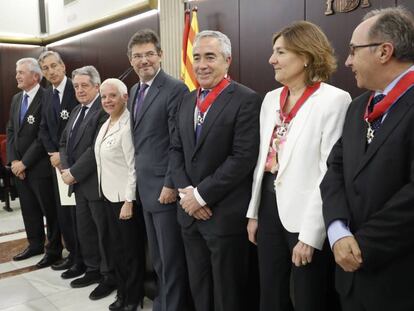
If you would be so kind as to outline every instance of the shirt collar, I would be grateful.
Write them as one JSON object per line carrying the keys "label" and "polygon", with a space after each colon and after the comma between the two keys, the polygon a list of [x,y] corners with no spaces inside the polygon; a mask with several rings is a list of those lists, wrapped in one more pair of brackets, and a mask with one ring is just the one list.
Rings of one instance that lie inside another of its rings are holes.
{"label": "shirt collar", "polygon": [[388,85],[386,87],[383,92],[379,91],[377,91],[376,90],[375,95],[382,94],[387,95],[394,87],[405,74],[411,71],[414,71],[414,65],[413,65],[403,72],[398,76]]}
{"label": "shirt collar", "polygon": [[65,75],[63,79],[61,82],[56,88],[54,87],[53,86],[53,90],[56,89],[59,91],[59,94],[63,94],[66,84],[67,80],[67,78]]}
{"label": "shirt collar", "polygon": [[30,101],[33,100],[33,99],[37,93],[40,87],[39,83],[38,85],[37,83],[32,89],[27,92],[25,90],[23,93],[23,97],[25,93],[26,94],[29,96]]}

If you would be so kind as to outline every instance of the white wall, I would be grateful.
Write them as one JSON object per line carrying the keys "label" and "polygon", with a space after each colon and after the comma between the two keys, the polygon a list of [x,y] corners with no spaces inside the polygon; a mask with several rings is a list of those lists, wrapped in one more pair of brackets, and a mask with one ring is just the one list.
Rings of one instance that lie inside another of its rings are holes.
{"label": "white wall", "polygon": [[[48,12],[49,34],[54,34],[112,14],[129,6],[147,2],[144,0],[77,0],[64,7],[64,0],[46,0]],[[0,0],[0,36],[35,37],[40,36],[40,28],[38,4],[38,0]]]}
{"label": "white wall", "polygon": [[[5,36],[38,36],[40,32],[40,28],[38,4],[38,0],[0,0],[0,36],[4,35]],[[52,0],[56,2],[61,0]]]}
{"label": "white wall", "polygon": [[106,16],[132,5],[146,2],[143,0],[77,0],[64,7],[63,0],[48,0],[49,24],[49,33],[54,34],[65,30]]}

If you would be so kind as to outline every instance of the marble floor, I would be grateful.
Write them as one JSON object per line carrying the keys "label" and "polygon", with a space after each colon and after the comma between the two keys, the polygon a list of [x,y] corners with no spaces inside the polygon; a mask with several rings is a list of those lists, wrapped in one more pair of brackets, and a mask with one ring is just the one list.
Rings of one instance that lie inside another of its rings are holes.
{"label": "marble floor", "polygon": [[[42,254],[25,260],[17,262],[13,261],[5,261],[0,264],[0,310],[9,311],[27,311],[31,310],[46,311],[58,310],[71,311],[79,311],[108,310],[108,305],[114,301],[115,297],[115,293],[103,299],[96,301],[92,301],[88,298],[89,294],[97,284],[78,289],[72,289],[69,284],[71,280],[63,280],[60,276],[61,272],[55,271],[49,268],[34,270],[34,265],[42,258]],[[18,202],[13,200],[12,204],[13,212],[7,212],[0,208],[0,249],[2,253],[8,251],[4,246],[11,242],[27,238],[23,230],[23,223]],[[146,298],[142,311],[148,311],[152,309],[152,302]],[[7,254],[0,254],[0,257],[6,257]],[[1,208],[4,203],[0,203]]]}

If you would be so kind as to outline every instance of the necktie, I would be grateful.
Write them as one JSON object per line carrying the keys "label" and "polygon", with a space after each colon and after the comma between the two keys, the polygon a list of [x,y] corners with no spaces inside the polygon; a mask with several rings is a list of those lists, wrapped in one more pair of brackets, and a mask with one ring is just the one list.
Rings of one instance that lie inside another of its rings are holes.
{"label": "necktie", "polygon": [[20,109],[20,124],[22,124],[25,116],[27,112],[28,108],[28,97],[30,97],[26,94],[24,94]]}
{"label": "necktie", "polygon": [[[202,127],[204,121],[204,117],[205,113],[203,113],[199,110],[198,110],[196,122],[195,133],[195,139],[197,143],[201,133]],[[204,89],[206,90],[202,90],[200,96],[201,101],[203,101],[206,97],[210,91],[211,90]]]}
{"label": "necktie", "polygon": [[52,103],[55,114],[57,120],[59,117],[60,112],[61,108],[60,100],[59,95],[59,91],[56,89],[55,88],[53,92]]}
{"label": "necktie", "polygon": [[73,127],[69,138],[67,152],[68,152],[68,156],[69,164],[71,165],[75,162],[73,156],[73,150],[74,144],[77,134],[78,129],[79,129],[81,124],[84,119],[86,111],[88,108],[87,106],[83,106],[80,113],[78,118],[77,118],[76,122]]}
{"label": "necktie", "polygon": [[134,110],[134,119],[137,120],[138,114],[142,106],[145,96],[145,91],[149,86],[149,85],[144,83],[144,84],[141,85],[137,96],[135,105]]}
{"label": "necktie", "polygon": [[[379,94],[375,96],[369,106],[369,112],[372,112],[374,108],[374,106],[382,100],[385,96],[384,94]],[[381,123],[383,116],[380,116],[371,123],[371,127],[374,131],[378,130],[381,125]]]}

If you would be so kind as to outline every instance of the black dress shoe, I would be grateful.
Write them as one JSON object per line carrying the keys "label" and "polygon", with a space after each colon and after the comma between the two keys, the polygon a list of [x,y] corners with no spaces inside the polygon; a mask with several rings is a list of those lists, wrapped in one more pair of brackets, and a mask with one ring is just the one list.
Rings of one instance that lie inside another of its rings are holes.
{"label": "black dress shoe", "polygon": [[18,254],[13,257],[14,262],[15,261],[18,261],[30,258],[30,257],[38,255],[43,253],[45,251],[42,249],[37,250],[29,248],[28,246],[25,250]]}
{"label": "black dress shoe", "polygon": [[123,309],[124,303],[123,299],[121,295],[117,295],[116,298],[116,299],[113,303],[109,305],[109,310],[114,311],[122,311]]}
{"label": "black dress shoe", "polygon": [[116,290],[116,285],[111,283],[105,282],[107,281],[101,281],[98,286],[90,293],[89,298],[92,300],[96,300],[101,299],[109,295],[115,290]]}
{"label": "black dress shoe", "polygon": [[70,268],[73,264],[73,259],[68,257],[66,257],[61,261],[52,265],[51,268],[56,271],[66,270]]}
{"label": "black dress shoe", "polygon": [[85,273],[86,268],[85,267],[83,264],[74,264],[66,271],[61,274],[61,277],[64,279],[69,279],[74,278],[80,276]]}
{"label": "black dress shoe", "polygon": [[99,283],[102,278],[102,277],[99,271],[89,271],[91,272],[86,272],[84,276],[80,278],[73,280],[70,284],[71,287],[74,288],[80,288],[88,286],[95,283]]}
{"label": "black dress shoe", "polygon": [[136,311],[138,307],[138,304],[129,304],[125,306],[124,305],[123,311]]}
{"label": "black dress shoe", "polygon": [[48,267],[62,259],[61,255],[59,255],[45,254],[45,255],[36,265],[37,268],[43,268]]}

